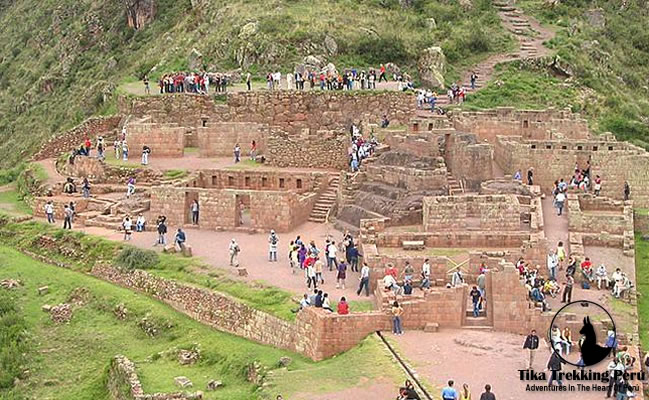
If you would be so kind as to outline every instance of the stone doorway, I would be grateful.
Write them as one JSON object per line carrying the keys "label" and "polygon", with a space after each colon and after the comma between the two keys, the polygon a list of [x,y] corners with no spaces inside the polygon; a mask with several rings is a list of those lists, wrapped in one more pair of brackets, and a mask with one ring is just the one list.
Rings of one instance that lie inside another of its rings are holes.
{"label": "stone doorway", "polygon": [[[184,214],[184,224],[192,224],[192,217],[191,206],[194,201],[194,200],[198,200],[198,192],[193,191],[191,192],[185,192],[185,200],[184,205],[185,209]],[[199,213],[199,218],[200,218],[200,214]],[[200,219],[199,220],[200,223]]]}

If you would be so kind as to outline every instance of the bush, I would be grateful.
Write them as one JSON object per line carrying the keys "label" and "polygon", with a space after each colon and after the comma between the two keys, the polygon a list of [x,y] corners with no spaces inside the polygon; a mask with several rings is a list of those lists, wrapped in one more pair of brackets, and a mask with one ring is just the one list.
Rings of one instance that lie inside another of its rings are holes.
{"label": "bush", "polygon": [[27,336],[26,331],[27,325],[14,300],[7,292],[0,292],[0,389],[12,388],[14,384],[15,379],[21,376],[25,360],[24,360],[27,349]]}
{"label": "bush", "polygon": [[159,260],[158,254],[151,250],[144,250],[133,247],[127,247],[121,251],[115,260],[115,262],[118,266],[128,270],[141,269],[148,269],[153,268],[158,264]]}

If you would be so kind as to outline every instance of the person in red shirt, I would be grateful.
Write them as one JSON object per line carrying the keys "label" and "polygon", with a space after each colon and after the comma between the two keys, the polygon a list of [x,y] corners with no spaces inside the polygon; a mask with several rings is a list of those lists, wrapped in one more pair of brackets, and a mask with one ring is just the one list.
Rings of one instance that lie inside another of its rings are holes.
{"label": "person in red shirt", "polygon": [[337,308],[338,314],[343,315],[345,315],[349,314],[349,305],[346,301],[346,297],[342,297],[338,304]]}
{"label": "person in red shirt", "polygon": [[398,278],[398,271],[396,267],[393,264],[389,263],[386,268],[385,271],[385,275],[392,275],[396,281]]}
{"label": "person in red shirt", "polygon": [[386,82],[388,81],[386,75],[386,69],[384,65],[382,63],[380,66],[380,73],[379,77],[378,82],[381,82],[381,79],[385,80]]}
{"label": "person in red shirt", "polygon": [[588,281],[592,281],[593,280],[593,276],[592,263],[589,258],[590,257],[586,257],[584,261],[582,262],[580,266],[582,273],[584,276]]}

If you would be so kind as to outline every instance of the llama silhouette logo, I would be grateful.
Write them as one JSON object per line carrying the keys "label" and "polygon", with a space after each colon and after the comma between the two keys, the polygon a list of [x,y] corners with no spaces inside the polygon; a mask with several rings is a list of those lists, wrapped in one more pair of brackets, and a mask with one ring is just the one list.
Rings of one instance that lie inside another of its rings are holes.
{"label": "llama silhouette logo", "polygon": [[603,306],[591,301],[577,301],[564,305],[555,315],[550,326],[549,339],[553,350],[565,363],[579,367],[593,366],[606,359],[617,343],[615,324],[611,315]]}

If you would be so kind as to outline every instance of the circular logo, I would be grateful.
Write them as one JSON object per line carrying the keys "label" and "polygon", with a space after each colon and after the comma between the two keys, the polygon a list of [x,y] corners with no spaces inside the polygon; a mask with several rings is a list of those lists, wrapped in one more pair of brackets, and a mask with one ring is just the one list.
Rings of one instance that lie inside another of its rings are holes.
{"label": "circular logo", "polygon": [[565,363],[578,367],[592,366],[604,360],[610,353],[617,342],[616,325],[611,315],[603,306],[591,301],[583,300],[569,303],[559,309],[552,320],[548,334],[553,351]]}

